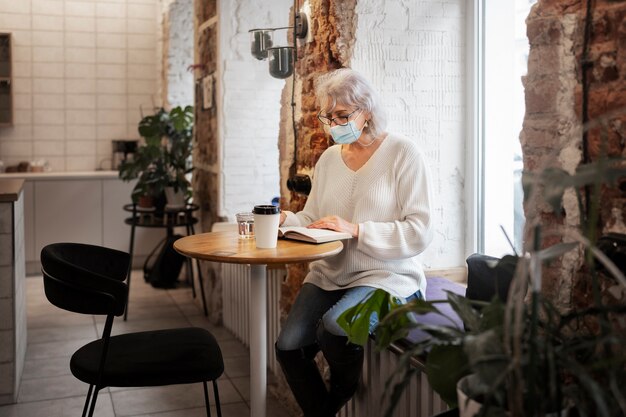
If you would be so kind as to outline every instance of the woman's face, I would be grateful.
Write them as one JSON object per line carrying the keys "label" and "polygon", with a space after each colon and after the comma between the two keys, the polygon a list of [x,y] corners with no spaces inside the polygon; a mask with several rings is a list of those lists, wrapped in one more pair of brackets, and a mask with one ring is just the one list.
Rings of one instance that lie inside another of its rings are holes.
{"label": "woman's face", "polygon": [[365,116],[369,115],[362,109],[352,106],[348,106],[338,102],[331,111],[327,112],[323,110],[320,114],[326,123],[330,122],[329,127],[340,125],[345,125],[353,120],[358,130],[362,130],[365,123],[368,118]]}

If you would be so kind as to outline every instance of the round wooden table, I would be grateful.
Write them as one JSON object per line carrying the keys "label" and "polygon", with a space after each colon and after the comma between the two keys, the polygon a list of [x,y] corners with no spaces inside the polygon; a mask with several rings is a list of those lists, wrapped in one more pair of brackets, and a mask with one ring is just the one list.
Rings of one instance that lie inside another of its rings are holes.
{"label": "round wooden table", "polygon": [[249,321],[250,325],[250,367],[251,417],[266,417],[267,358],[267,321],[266,314],[267,296],[266,271],[267,265],[313,261],[338,254],[343,248],[343,244],[339,241],[330,242],[321,244],[313,244],[291,240],[279,239],[276,249],[257,249],[254,239],[240,240],[236,231],[225,231],[200,234],[184,237],[174,242],[174,248],[180,253],[191,258],[226,263],[251,264],[251,275],[250,292],[256,296],[250,297]]}

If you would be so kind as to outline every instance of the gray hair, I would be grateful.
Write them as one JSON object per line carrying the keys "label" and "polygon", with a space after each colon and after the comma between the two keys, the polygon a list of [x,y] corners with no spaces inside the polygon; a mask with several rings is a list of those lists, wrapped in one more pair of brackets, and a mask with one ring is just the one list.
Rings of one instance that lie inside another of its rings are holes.
{"label": "gray hair", "polygon": [[362,109],[370,113],[371,117],[368,122],[368,126],[363,130],[374,137],[376,137],[385,131],[387,124],[387,117],[378,94],[369,81],[363,75],[358,72],[348,68],[341,68],[320,76],[317,80],[315,90],[318,103],[323,111],[330,113],[338,103],[348,106]]}

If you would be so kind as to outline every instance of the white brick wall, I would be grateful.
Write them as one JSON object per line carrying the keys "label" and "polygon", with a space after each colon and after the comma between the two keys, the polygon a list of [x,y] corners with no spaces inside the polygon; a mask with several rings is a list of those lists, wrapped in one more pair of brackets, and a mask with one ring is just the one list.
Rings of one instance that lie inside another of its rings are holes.
{"label": "white brick wall", "polygon": [[[357,5],[358,25],[352,67],[364,73],[380,90],[389,114],[389,129],[414,139],[423,150],[431,166],[434,199],[433,216],[435,235],[433,243],[422,256],[424,264],[431,268],[463,265],[464,261],[465,209],[464,203],[465,83],[465,2],[461,0],[427,0],[416,2],[388,0],[383,5],[377,0],[361,0]],[[255,204],[268,202],[275,195],[279,195],[278,156],[277,144],[280,92],[285,83],[268,75],[267,62],[254,60],[250,55],[247,29],[287,25],[290,1],[272,2],[271,6],[240,1],[223,2],[220,15],[223,96],[223,189],[221,214],[231,217],[238,211],[248,210]]]}
{"label": "white brick wall", "polygon": [[250,53],[249,29],[263,27],[281,27],[289,25],[290,16],[289,12],[293,2],[289,0],[276,0],[269,2],[252,2],[244,0],[220,1],[220,29],[221,79],[223,94],[222,126],[223,190],[219,213],[234,219],[234,214],[241,211],[250,211],[255,204],[269,204],[273,197],[280,195],[279,184],[278,133],[280,117],[280,96],[286,81],[272,78],[269,74],[267,61],[257,61]]}
{"label": "white brick wall", "polygon": [[465,175],[465,131],[464,127],[465,79],[465,0],[422,0],[416,3],[397,0],[386,0],[383,7],[377,0],[360,0],[357,5],[358,25],[352,67],[363,73],[379,88],[388,111],[389,130],[403,134],[415,140],[426,156],[431,167],[432,187],[434,196],[433,219],[435,234],[434,241],[422,256],[423,263],[430,268],[464,265],[465,208],[463,199]]}
{"label": "white brick wall", "polygon": [[0,32],[13,32],[14,94],[15,126],[11,128],[0,128],[0,158],[7,165],[44,158],[54,171],[92,170],[110,167],[111,140],[118,139],[138,138],[137,125],[141,117],[140,106],[146,111],[159,104],[156,94],[157,62],[157,33],[160,29],[156,16],[159,0],[0,0]]}
{"label": "white brick wall", "polygon": [[185,106],[194,104],[194,79],[193,72],[188,71],[187,68],[194,63],[194,32],[187,29],[193,27],[194,22],[193,7],[193,0],[178,0],[169,6],[169,44],[167,60],[167,90],[168,94],[167,99],[168,103],[172,106]]}
{"label": "white brick wall", "polygon": [[[0,158],[8,165],[24,160],[46,158],[55,170],[93,170],[110,155],[111,139],[137,138],[136,125],[140,118],[140,105],[146,112],[154,103],[159,104],[160,79],[161,17],[174,0],[0,0],[0,31],[11,31],[14,36],[14,101],[16,112],[16,126],[0,129]],[[464,211],[463,193],[464,171],[464,104],[465,2],[461,0],[386,1],[362,0],[357,4],[358,26],[352,66],[367,75],[380,89],[389,111],[390,129],[416,139],[431,163],[433,176],[435,240],[423,257],[425,264],[433,268],[461,265],[463,261]],[[220,2],[220,67],[223,98],[221,126],[223,190],[219,213],[231,217],[260,203],[266,203],[279,194],[278,137],[280,95],[285,82],[269,76],[266,61],[258,61],[251,56],[248,30],[257,27],[288,26],[292,1],[255,2],[238,0]]]}

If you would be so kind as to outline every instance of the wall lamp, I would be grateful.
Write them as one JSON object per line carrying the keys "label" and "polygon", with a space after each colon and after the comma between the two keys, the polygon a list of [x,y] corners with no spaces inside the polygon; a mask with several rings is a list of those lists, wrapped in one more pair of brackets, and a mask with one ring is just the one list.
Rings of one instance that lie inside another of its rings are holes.
{"label": "wall lamp", "polygon": [[[305,12],[294,13],[294,26],[271,28],[262,28],[249,30],[251,43],[251,53],[256,59],[261,60],[269,59],[269,72],[274,78],[283,79],[292,75],[297,54],[296,52],[297,44],[296,38],[303,39],[307,37],[308,29],[307,16]],[[274,32],[280,30],[286,30],[293,29],[294,33],[294,46],[274,46]]]}
{"label": "wall lamp", "polygon": [[[299,9],[299,0],[294,0],[293,13],[294,25],[286,27],[253,29],[249,31],[251,43],[251,54],[258,60],[268,59],[270,75],[275,78],[284,79],[292,75],[291,104],[292,110],[291,114],[294,144],[293,162],[291,166],[287,186],[290,191],[308,196],[311,189],[311,179],[306,175],[296,173],[298,145],[298,135],[295,118],[295,81],[294,66],[297,56],[298,39],[309,41],[313,40],[309,27],[308,17],[312,14],[308,0],[304,2],[303,9]],[[275,31],[293,29],[293,46],[274,46]]]}

